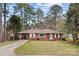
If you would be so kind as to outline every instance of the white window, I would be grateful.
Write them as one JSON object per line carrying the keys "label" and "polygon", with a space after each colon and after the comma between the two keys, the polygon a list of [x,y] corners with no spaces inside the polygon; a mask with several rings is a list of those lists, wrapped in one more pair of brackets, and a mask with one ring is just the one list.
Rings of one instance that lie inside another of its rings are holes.
{"label": "white window", "polygon": [[54,38],[50,36],[50,38],[48,39],[52,40]]}
{"label": "white window", "polygon": [[60,34],[58,34],[58,38],[60,38]]}
{"label": "white window", "polygon": [[33,34],[33,38],[35,38],[35,34]]}
{"label": "white window", "polygon": [[56,34],[54,34],[54,38],[56,38]]}
{"label": "white window", "polygon": [[30,38],[35,38],[35,34],[30,34]]}
{"label": "white window", "polygon": [[32,38],[32,34],[30,34],[30,38]]}
{"label": "white window", "polygon": [[49,39],[52,40],[53,39],[53,35],[51,33]]}

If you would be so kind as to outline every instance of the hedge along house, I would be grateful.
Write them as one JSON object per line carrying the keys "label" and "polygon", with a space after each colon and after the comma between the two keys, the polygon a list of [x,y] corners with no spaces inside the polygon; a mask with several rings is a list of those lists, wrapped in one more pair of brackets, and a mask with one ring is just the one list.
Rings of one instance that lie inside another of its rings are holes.
{"label": "hedge along house", "polygon": [[34,40],[60,40],[62,37],[63,33],[61,32],[56,31],[49,29],[30,29],[28,30],[19,32],[19,38],[22,39],[29,39],[27,38]]}

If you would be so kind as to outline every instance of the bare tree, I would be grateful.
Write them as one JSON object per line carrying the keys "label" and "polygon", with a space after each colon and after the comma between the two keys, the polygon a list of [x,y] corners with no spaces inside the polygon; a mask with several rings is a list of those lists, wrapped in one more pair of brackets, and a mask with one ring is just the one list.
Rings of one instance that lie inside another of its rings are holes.
{"label": "bare tree", "polygon": [[2,31],[3,33],[2,28],[2,5],[0,3],[0,41],[2,41]]}
{"label": "bare tree", "polygon": [[4,40],[8,39],[6,37],[6,3],[4,3]]}

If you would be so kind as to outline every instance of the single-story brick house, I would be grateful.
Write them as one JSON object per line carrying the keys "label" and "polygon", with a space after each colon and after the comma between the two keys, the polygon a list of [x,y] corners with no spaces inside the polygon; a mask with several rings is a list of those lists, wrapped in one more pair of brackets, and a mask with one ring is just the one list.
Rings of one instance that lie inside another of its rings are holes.
{"label": "single-story brick house", "polygon": [[19,38],[21,39],[25,39],[29,38],[33,40],[58,40],[62,38],[63,33],[61,32],[56,31],[49,29],[30,29],[28,30],[19,32]]}

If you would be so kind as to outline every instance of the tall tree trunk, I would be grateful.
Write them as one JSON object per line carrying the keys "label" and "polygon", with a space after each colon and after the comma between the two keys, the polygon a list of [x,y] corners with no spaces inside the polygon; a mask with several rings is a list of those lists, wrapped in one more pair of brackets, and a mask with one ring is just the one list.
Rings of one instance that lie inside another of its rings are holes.
{"label": "tall tree trunk", "polygon": [[77,38],[77,17],[75,17],[75,22],[74,20],[75,24],[74,36],[75,40],[74,38],[74,44],[76,42]]}
{"label": "tall tree trunk", "polygon": [[38,29],[40,29],[40,25],[39,27],[40,22],[40,18],[38,16]]}
{"label": "tall tree trunk", "polygon": [[6,37],[6,3],[4,3],[4,40],[8,39]]}
{"label": "tall tree trunk", "polygon": [[2,6],[0,6],[0,40],[1,42],[3,38],[2,35],[3,34],[2,27]]}
{"label": "tall tree trunk", "polygon": [[56,17],[54,15],[54,30],[56,30]]}
{"label": "tall tree trunk", "polygon": [[24,21],[24,15],[22,9],[20,10],[21,14],[21,20],[22,26],[22,30],[25,30]]}

